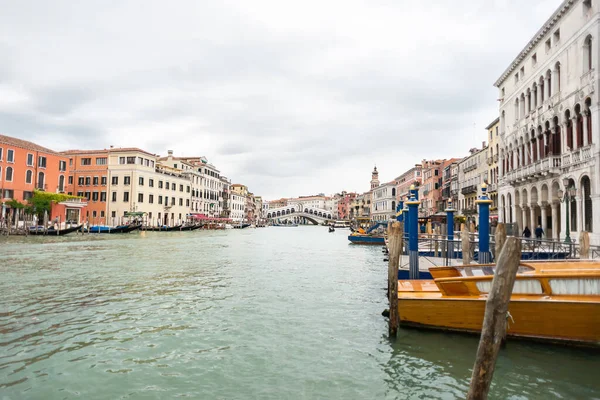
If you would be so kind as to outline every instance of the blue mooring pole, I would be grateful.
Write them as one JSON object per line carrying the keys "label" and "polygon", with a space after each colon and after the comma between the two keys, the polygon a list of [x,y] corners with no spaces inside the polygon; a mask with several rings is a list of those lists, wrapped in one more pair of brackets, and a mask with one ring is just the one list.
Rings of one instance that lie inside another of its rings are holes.
{"label": "blue mooring pole", "polygon": [[404,209],[404,203],[401,199],[401,201],[399,201],[396,207],[396,220],[399,222],[403,222],[404,220],[403,207]]}
{"label": "blue mooring pole", "polygon": [[449,198],[446,211],[447,215],[447,240],[448,245],[447,249],[448,253],[448,258],[453,260],[454,256],[454,247],[453,243],[454,237],[454,212],[456,211],[453,207],[452,200]]}
{"label": "blue mooring pole", "polygon": [[409,206],[409,279],[419,279],[419,262],[418,239],[418,207],[420,203],[415,194],[416,191],[413,184],[411,187],[411,199],[405,203]]}
{"label": "blue mooring pole", "polygon": [[476,202],[479,208],[479,257],[478,262],[481,264],[487,264],[491,263],[490,242],[490,236],[489,231],[490,227],[489,220],[489,210],[492,200],[487,197],[487,184],[483,183],[481,187],[482,193],[480,198]]}

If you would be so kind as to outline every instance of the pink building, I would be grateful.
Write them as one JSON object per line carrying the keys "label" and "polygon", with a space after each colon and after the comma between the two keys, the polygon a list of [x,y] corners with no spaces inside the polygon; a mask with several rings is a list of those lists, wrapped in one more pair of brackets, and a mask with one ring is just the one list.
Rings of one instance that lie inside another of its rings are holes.
{"label": "pink building", "polygon": [[351,207],[350,205],[356,197],[357,193],[350,193],[342,192],[342,196],[338,202],[338,218],[342,220],[349,219]]}
{"label": "pink building", "polygon": [[409,197],[409,192],[410,188],[413,184],[417,187],[421,186],[422,178],[422,164],[416,164],[415,166],[396,178],[395,180],[396,184],[396,201],[405,200]]}

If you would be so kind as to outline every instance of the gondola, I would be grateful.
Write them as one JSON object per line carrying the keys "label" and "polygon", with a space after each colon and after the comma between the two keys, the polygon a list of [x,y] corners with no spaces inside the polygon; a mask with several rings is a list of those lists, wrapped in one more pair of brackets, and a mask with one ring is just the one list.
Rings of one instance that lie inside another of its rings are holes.
{"label": "gondola", "polygon": [[330,225],[329,230],[330,233],[335,232],[335,229],[332,225],[331,227]]}
{"label": "gondola", "polygon": [[131,224],[127,225],[117,226],[117,228],[123,228],[122,232],[120,233],[126,233],[131,232],[137,230],[141,228],[141,224]]}
{"label": "gondola", "polygon": [[53,228],[53,227],[46,230],[41,226],[31,227],[29,229],[29,235],[49,235],[60,236],[68,234],[77,231],[82,228],[83,225],[79,225],[72,227],[58,230]]}
{"label": "gondola", "polygon": [[151,227],[147,227],[143,228],[143,230],[150,231],[164,232],[175,231],[179,231],[182,226],[183,225],[180,225],[171,227],[167,226],[163,226]]}

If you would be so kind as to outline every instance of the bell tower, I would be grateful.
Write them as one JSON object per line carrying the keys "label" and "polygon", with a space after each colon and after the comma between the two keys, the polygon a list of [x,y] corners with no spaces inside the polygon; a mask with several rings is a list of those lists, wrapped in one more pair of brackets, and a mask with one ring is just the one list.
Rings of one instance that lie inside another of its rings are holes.
{"label": "bell tower", "polygon": [[380,186],[380,182],[378,178],[378,172],[376,166],[375,166],[373,171],[372,173],[371,186],[371,190],[372,190],[377,187]]}

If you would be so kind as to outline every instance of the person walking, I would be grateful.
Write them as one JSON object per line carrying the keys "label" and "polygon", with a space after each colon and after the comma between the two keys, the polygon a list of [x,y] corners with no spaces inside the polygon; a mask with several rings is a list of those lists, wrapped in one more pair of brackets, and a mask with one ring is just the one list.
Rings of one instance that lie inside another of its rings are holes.
{"label": "person walking", "polygon": [[537,225],[539,226],[535,229],[535,233],[536,239],[541,240],[544,233],[543,229],[542,229],[541,225]]}
{"label": "person walking", "polygon": [[531,233],[530,229],[526,226],[523,232],[523,236],[526,238],[530,238],[531,237]]}

